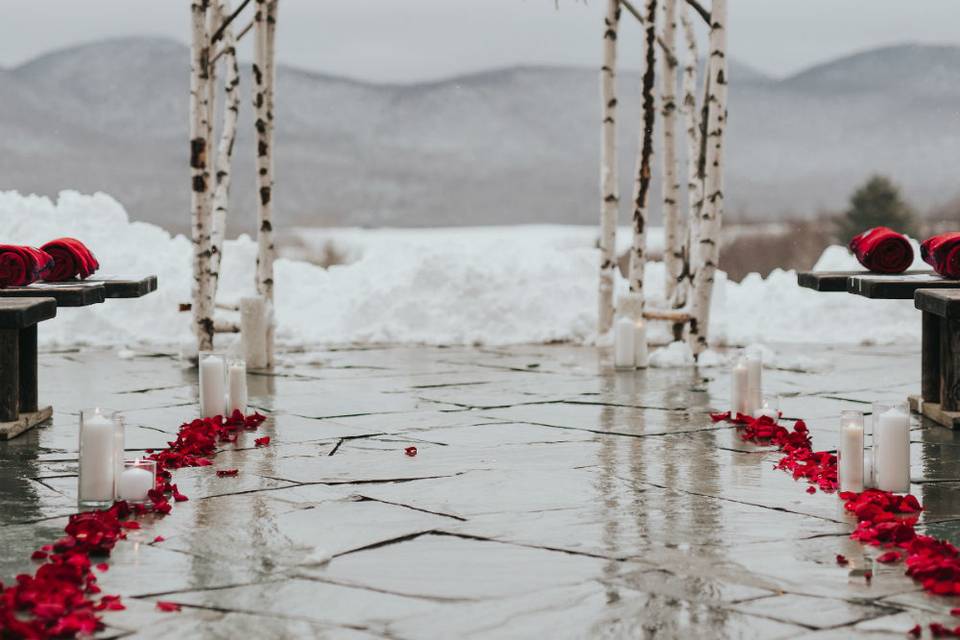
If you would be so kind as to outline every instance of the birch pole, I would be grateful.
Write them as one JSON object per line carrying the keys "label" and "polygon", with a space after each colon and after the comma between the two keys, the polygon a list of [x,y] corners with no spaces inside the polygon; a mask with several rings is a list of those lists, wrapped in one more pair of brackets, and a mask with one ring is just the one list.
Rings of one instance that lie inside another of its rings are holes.
{"label": "birch pole", "polygon": [[209,276],[211,230],[210,229],[208,147],[207,139],[209,118],[207,108],[209,104],[207,84],[209,80],[209,40],[206,23],[209,0],[191,0],[191,70],[190,93],[190,150],[192,237],[194,252],[192,298],[192,320],[199,350],[211,350],[213,345],[214,325],[213,319],[214,305]]}
{"label": "birch pole", "polygon": [[646,0],[644,10],[644,36],[642,42],[644,69],[641,92],[642,100],[642,123],[638,148],[636,177],[634,185],[633,242],[630,258],[629,280],[630,292],[635,294],[639,307],[635,312],[642,312],[645,302],[643,284],[646,254],[646,224],[648,213],[648,196],[652,173],[653,139],[656,108],[655,103],[656,24],[657,0]]}
{"label": "birch pole", "polygon": [[680,189],[677,150],[677,117],[676,89],[678,81],[676,51],[676,0],[664,0],[664,23],[662,31],[662,41],[669,50],[661,57],[661,114],[663,118],[663,146],[664,150],[662,192],[665,235],[664,260],[665,266],[665,297],[667,301],[673,301],[682,275],[683,256],[685,243],[684,230],[685,225],[681,217],[679,207],[679,195]]}
{"label": "birch pole", "polygon": [[[273,270],[274,252],[272,209],[273,166],[272,153],[272,104],[273,54],[274,32],[276,21],[276,0],[256,0],[256,11],[254,20],[255,38],[255,49],[253,71],[255,86],[254,101],[257,150],[256,155],[258,206],[258,244],[256,276],[257,292],[267,300],[268,315],[272,315],[274,276]],[[269,321],[267,329],[267,367],[273,367],[273,322]]]}
{"label": "birch pole", "polygon": [[711,297],[719,256],[719,243],[724,201],[723,144],[727,115],[726,0],[713,0],[710,13],[711,19],[707,72],[708,76],[708,90],[706,96],[708,111],[705,130],[705,171],[703,204],[697,243],[690,327],[688,339],[694,354],[699,355],[707,348]]}
{"label": "birch pole", "polygon": [[604,21],[603,50],[603,63],[601,69],[602,129],[601,144],[601,168],[600,177],[601,187],[600,258],[598,313],[598,333],[603,334],[611,329],[614,313],[614,273],[617,266],[616,245],[616,231],[619,207],[618,166],[616,136],[616,71],[618,30],[621,11],[620,0],[607,0],[607,11]]}
{"label": "birch pole", "polygon": [[[217,155],[215,181],[212,208],[213,212],[212,225],[211,258],[210,269],[214,299],[217,293],[228,211],[233,149],[235,144],[240,99],[239,88],[239,76],[234,31],[230,25],[223,32],[223,54],[225,70],[225,91],[224,114]],[[218,11],[221,16],[230,15],[229,1],[221,0]]]}
{"label": "birch pole", "polygon": [[[691,243],[697,232],[700,207],[702,203],[702,183],[699,172],[701,153],[700,123],[697,96],[697,69],[699,54],[696,35],[687,4],[681,5],[680,18],[685,40],[685,55],[682,73],[682,105],[686,134],[687,206],[687,216],[683,231],[683,241],[682,260],[679,280],[672,297],[668,301],[673,309],[682,309],[686,307],[689,297],[692,273],[691,258]],[[675,339],[682,338],[683,324],[675,324],[673,330]]]}

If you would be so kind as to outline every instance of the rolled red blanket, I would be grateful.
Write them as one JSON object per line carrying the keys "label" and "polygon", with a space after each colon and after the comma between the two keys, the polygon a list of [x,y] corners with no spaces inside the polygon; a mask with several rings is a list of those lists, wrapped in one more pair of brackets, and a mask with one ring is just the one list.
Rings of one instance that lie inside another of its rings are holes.
{"label": "rolled red blanket", "polygon": [[54,261],[54,266],[44,278],[48,282],[58,282],[78,278],[84,279],[95,273],[99,267],[99,263],[88,248],[79,240],[72,238],[65,237],[48,242],[41,249],[51,255]]}
{"label": "rolled red blanket", "polygon": [[53,258],[44,251],[27,246],[5,245],[0,245],[0,288],[12,286],[26,286],[45,276],[48,271],[53,267]]}
{"label": "rolled red blanket", "polygon": [[856,236],[849,242],[849,247],[862,265],[871,271],[880,273],[893,274],[901,273],[910,267],[914,259],[914,253],[911,245],[907,237],[887,227],[875,227]]}
{"label": "rolled red blanket", "polygon": [[933,267],[938,274],[946,278],[955,279],[960,279],[960,232],[951,232],[929,238],[921,244],[921,258]]}

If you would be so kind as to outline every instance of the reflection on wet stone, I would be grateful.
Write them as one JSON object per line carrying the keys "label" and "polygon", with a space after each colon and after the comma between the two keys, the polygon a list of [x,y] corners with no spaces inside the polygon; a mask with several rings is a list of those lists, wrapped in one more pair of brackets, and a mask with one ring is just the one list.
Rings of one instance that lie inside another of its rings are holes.
{"label": "reflection on wet stone", "polygon": [[[119,544],[100,583],[108,593],[121,593],[129,609],[107,614],[108,635],[215,637],[416,638],[501,637],[815,638],[884,637],[948,614],[956,601],[924,595],[899,565],[878,565],[876,551],[848,539],[854,523],[835,496],[812,494],[773,466],[777,457],[709,419],[709,410],[726,407],[728,379],[722,369],[614,371],[594,348],[543,345],[491,349],[408,347],[347,349],[291,354],[275,374],[250,377],[250,404],[272,413],[260,430],[272,443],[258,449],[247,435],[214,458],[214,468],[180,469],[174,479],[191,500],[177,504],[169,517],[143,519],[143,528]],[[130,450],[164,446],[195,413],[196,374],[169,357],[118,359],[108,351],[41,355],[43,394],[57,406],[53,423],[0,446],[0,580],[29,570],[32,549],[58,538],[76,499],[76,413],[91,400],[126,412]],[[788,413],[808,418],[817,449],[836,447],[836,412],[873,399],[900,398],[920,370],[913,349],[836,349],[835,368],[815,373],[771,370],[768,382]],[[918,530],[960,542],[960,441],[948,430],[919,422],[911,432],[914,490],[926,506]],[[156,599],[183,604],[180,614],[156,611]],[[237,477],[216,477],[217,468],[239,468]],[[847,556],[849,566],[836,565],[836,554]]]}

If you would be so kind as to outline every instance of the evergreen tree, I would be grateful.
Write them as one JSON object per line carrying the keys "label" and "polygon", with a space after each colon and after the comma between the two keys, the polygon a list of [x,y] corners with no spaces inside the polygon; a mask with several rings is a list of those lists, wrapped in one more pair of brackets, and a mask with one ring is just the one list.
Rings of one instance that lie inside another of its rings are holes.
{"label": "evergreen tree", "polygon": [[837,220],[837,239],[845,244],[856,235],[868,229],[879,226],[886,226],[896,231],[915,237],[918,231],[914,211],[903,199],[899,189],[888,177],[876,175],[871,177],[852,194],[848,210]]}

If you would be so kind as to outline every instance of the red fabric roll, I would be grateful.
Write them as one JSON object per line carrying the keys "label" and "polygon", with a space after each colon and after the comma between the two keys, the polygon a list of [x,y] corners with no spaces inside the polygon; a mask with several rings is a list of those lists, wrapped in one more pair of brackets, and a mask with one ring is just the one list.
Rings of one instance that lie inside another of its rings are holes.
{"label": "red fabric roll", "polygon": [[80,241],[73,238],[64,237],[48,242],[41,249],[52,255],[54,262],[54,266],[44,278],[48,282],[57,282],[69,280],[77,277],[84,279],[95,273],[99,267],[99,263],[88,248]]}
{"label": "red fabric roll", "polygon": [[0,245],[0,288],[12,286],[26,286],[45,276],[48,271],[53,267],[53,258],[44,251],[26,246]]}
{"label": "red fabric roll", "polygon": [[914,256],[912,247],[906,236],[898,233],[887,227],[875,227],[856,236],[849,242],[849,247],[862,265],[871,271],[880,273],[893,274],[901,273],[909,268],[913,262]]}
{"label": "red fabric roll", "polygon": [[921,244],[921,256],[924,261],[931,265],[938,274],[946,278],[955,279],[960,279],[960,232],[951,232],[929,238]]}

